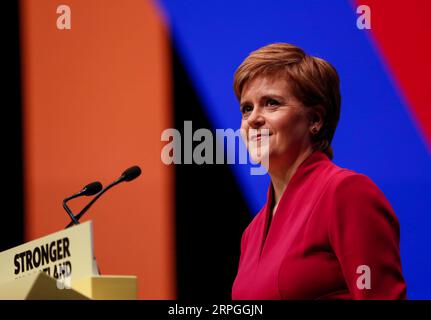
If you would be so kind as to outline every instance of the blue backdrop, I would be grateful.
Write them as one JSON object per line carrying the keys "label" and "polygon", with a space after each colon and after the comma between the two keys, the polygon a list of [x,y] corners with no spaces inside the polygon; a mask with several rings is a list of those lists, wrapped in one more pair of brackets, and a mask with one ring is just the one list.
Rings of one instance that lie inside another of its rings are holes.
{"label": "blue backdrop", "polygon": [[[241,118],[238,105],[232,89],[233,75],[237,67],[251,51],[273,42],[287,42],[303,47],[307,53],[329,60],[337,69],[341,79],[342,101],[341,119],[333,143],[336,164],[368,175],[384,192],[393,206],[401,225],[401,250],[403,269],[408,287],[408,296],[412,299],[431,299],[431,278],[427,276],[431,267],[431,260],[428,247],[431,242],[430,224],[431,220],[431,159],[429,150],[410,113],[409,107],[398,90],[385,62],[376,49],[369,32],[356,27],[357,14],[355,8],[350,2],[343,0],[332,1],[330,6],[324,1],[272,1],[263,5],[262,1],[239,0],[235,1],[159,0],[158,4],[165,14],[170,25],[173,40],[187,69],[213,128],[239,128]],[[250,176],[250,167],[243,165],[232,165],[232,169],[252,212],[256,213],[264,203],[269,180],[268,176]]]}

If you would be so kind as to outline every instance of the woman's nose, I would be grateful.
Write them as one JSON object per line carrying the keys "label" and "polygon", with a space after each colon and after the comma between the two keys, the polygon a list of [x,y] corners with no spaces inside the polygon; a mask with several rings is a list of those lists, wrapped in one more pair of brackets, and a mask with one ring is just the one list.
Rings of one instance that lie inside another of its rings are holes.
{"label": "woman's nose", "polygon": [[251,128],[258,128],[264,125],[265,121],[265,120],[259,108],[254,108],[254,109],[250,115],[247,120],[248,123]]}

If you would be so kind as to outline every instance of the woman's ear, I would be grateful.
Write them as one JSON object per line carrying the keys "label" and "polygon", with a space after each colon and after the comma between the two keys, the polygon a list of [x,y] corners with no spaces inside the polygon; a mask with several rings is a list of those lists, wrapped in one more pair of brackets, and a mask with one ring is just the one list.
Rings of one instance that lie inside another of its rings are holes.
{"label": "woman's ear", "polygon": [[321,106],[319,105],[314,107],[310,114],[310,129],[313,135],[317,134],[321,129],[324,123],[325,109]]}

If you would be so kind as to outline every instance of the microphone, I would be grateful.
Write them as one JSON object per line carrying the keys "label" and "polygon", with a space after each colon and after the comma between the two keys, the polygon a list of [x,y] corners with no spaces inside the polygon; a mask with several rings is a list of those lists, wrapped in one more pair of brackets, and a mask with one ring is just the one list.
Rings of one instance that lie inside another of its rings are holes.
{"label": "microphone", "polygon": [[138,177],[141,173],[141,170],[139,166],[132,166],[124,171],[121,176],[118,180],[119,180],[117,183],[124,181],[128,182],[133,180]]}
{"label": "microphone", "polygon": [[95,194],[96,194],[102,190],[102,185],[100,182],[96,181],[91,183],[87,185],[78,192],[68,197],[63,200],[63,207],[70,217],[71,217],[73,224],[78,224],[78,222],[74,215],[71,211],[67,204],[67,202],[75,198],[82,196],[91,196]]}
{"label": "microphone", "polygon": [[97,200],[100,196],[113,187],[118,184],[124,182],[129,182],[135,179],[141,174],[141,170],[139,166],[132,166],[124,171],[120,177],[110,184],[104,189],[97,194],[76,216],[73,216],[72,221],[65,227],[67,228],[73,225],[74,224],[78,224],[79,219],[80,219]]}

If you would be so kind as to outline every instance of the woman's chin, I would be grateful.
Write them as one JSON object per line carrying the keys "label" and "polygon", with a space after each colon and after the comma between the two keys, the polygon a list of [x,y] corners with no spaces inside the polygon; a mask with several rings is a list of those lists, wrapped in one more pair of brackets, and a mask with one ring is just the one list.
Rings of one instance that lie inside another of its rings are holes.
{"label": "woman's chin", "polygon": [[269,153],[267,152],[257,152],[250,151],[250,157],[251,161],[255,164],[259,164],[263,166],[268,167],[269,165]]}

